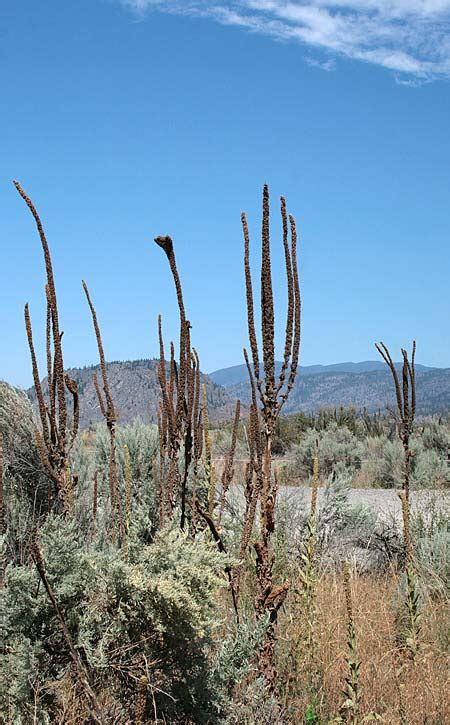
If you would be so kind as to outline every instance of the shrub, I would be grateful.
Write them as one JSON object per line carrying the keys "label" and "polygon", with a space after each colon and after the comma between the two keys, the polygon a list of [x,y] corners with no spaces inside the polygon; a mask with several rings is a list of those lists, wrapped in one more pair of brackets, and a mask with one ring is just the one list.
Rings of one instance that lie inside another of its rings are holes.
{"label": "shrub", "polygon": [[31,404],[25,392],[14,388],[0,381],[0,431],[3,435],[4,460],[5,464],[5,478],[7,485],[7,490],[24,495],[37,510],[46,502],[48,478],[40,460],[34,432],[35,426]]}
{"label": "shrub", "polygon": [[[83,542],[76,522],[49,516],[41,529],[40,541],[48,577],[76,647],[86,661],[100,699],[108,710],[124,722],[133,715],[136,697],[136,683],[142,675],[148,676],[158,716],[174,723],[190,717],[195,723],[212,722],[220,696],[209,673],[209,658],[220,615],[213,596],[224,583],[223,572],[225,560],[213,543],[198,539],[194,542],[176,528],[167,528],[157,535],[153,543],[145,547],[134,539],[127,562],[113,548],[100,550],[95,539],[90,545]],[[34,689],[41,683],[44,687],[39,704],[39,714],[55,722],[63,708],[61,682],[76,679],[69,653],[51,604],[43,587],[38,587],[38,577],[34,567],[9,565],[6,574],[7,586],[3,592],[7,655],[2,665],[6,683],[14,676],[14,688],[7,694],[3,692],[2,715],[8,722],[21,717],[26,722],[30,715]]]}
{"label": "shrub", "polygon": [[340,426],[333,420],[325,429],[318,431],[311,430],[306,433],[304,438],[295,449],[296,466],[299,470],[300,475],[307,477],[313,473],[313,460],[316,454],[316,442],[318,442],[319,471],[323,477],[329,476],[338,464],[344,464],[347,470],[353,472],[360,466],[363,455],[363,445],[355,435],[345,426]]}

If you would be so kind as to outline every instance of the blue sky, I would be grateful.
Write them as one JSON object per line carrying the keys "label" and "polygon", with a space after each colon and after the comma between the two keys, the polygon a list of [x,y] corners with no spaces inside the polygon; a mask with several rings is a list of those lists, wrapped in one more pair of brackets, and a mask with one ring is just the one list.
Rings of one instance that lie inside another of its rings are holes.
{"label": "blue sky", "polygon": [[23,0],[3,3],[0,11],[1,151],[0,178],[2,283],[0,287],[1,378],[27,387],[31,378],[23,321],[23,304],[29,301],[41,361],[45,312],[43,301],[44,268],[39,242],[28,211],[10,183],[18,178],[41,212],[53,254],[67,367],[97,362],[95,343],[80,280],[85,277],[98,310],[108,359],[151,357],[157,355],[156,316],[162,312],[167,338],[178,335],[174,292],[164,256],[152,241],[154,235],[169,233],[173,236],[195,343],[206,371],[241,362],[246,337],[240,211],[247,210],[257,271],[262,183],[269,182],[272,198],[274,273],[279,329],[283,327],[285,294],[283,284],[278,197],[283,193],[299,224],[303,319],[302,365],[376,358],[372,342],[382,339],[396,350],[416,336],[421,363],[450,367],[450,297],[447,290],[450,268],[450,84],[450,3],[446,0],[320,0],[285,2],[281,0],[121,2],[117,0],[79,0],[75,2]]}

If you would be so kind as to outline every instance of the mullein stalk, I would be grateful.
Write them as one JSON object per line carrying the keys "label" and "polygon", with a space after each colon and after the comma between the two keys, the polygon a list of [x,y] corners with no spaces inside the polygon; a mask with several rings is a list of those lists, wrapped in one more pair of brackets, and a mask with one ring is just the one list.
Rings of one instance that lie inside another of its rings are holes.
{"label": "mullein stalk", "polygon": [[[272,470],[272,442],[276,421],[292,389],[296,377],[301,336],[300,314],[301,302],[297,263],[297,233],[294,218],[287,215],[285,199],[281,197],[281,206],[288,300],[285,333],[284,355],[281,372],[277,381],[275,374],[275,328],[273,291],[271,270],[269,189],[266,183],[263,188],[261,283],[261,326],[262,362],[260,359],[256,334],[250,256],[250,240],[248,226],[245,214],[241,215],[244,240],[244,267],[246,290],[248,333],[253,366],[249,364],[247,353],[244,351],[252,392],[253,417],[258,422],[254,440],[254,447],[258,446],[258,456],[254,456],[246,483],[247,506],[242,539],[249,540],[249,524],[253,529],[255,498],[260,503],[260,536],[253,546],[256,553],[256,571],[257,589],[255,599],[255,611],[258,619],[267,615],[269,620],[266,636],[258,655],[258,671],[265,679],[270,689],[274,689],[277,677],[274,662],[277,618],[279,610],[285,600],[290,585],[287,580],[281,585],[276,585],[273,579],[274,554],[272,540],[276,524],[276,504],[278,485]],[[256,407],[256,389],[261,403],[261,422]],[[288,237],[289,226],[291,234],[290,245]],[[236,581],[238,586],[239,577],[237,573]]]}
{"label": "mullein stalk", "polygon": [[125,527],[128,535],[131,520],[132,498],[132,475],[130,453],[126,443],[124,446],[124,463],[125,485]]}
{"label": "mullein stalk", "polygon": [[[45,289],[47,306],[46,323],[46,354],[49,400],[49,406],[45,401],[35,352],[29,306],[25,305],[24,312],[25,326],[31,359],[32,371],[41,427],[35,427],[35,437],[41,462],[49,477],[48,496],[48,508],[68,514],[73,493],[73,482],[71,478],[68,464],[70,452],[74,444],[79,428],[79,399],[77,385],[64,371],[62,344],[63,333],[60,328],[55,284],[50,250],[41,220],[32,201],[26,194],[18,182],[14,181],[14,185],[33,216],[42,246],[47,279]],[[66,389],[72,397],[73,407],[71,431],[69,431]]]}
{"label": "mullein stalk", "polygon": [[202,384],[202,400],[203,422],[203,430],[204,444],[203,448],[204,454],[204,468],[208,491],[208,511],[210,516],[212,516],[214,510],[216,489],[215,482],[215,472],[212,460],[212,445],[211,436],[209,428],[209,420],[207,404],[206,384]]}
{"label": "mullein stalk", "polygon": [[124,458],[125,497],[125,502],[124,541],[125,557],[128,557],[129,536],[131,519],[132,503],[132,475],[130,455],[128,447],[126,443],[123,448]]}
{"label": "mullein stalk", "polygon": [[319,459],[316,451],[313,461],[313,472],[311,490],[311,498],[310,513],[308,519],[306,540],[302,557],[303,564],[300,572],[300,576],[303,587],[304,609],[307,631],[306,637],[307,669],[309,681],[308,685],[312,700],[308,709],[309,722],[317,722],[311,718],[316,718],[317,694],[320,684],[320,674],[317,661],[317,649],[316,634],[317,614],[316,599],[317,577],[315,556],[316,536],[317,502],[319,479]]}
{"label": "mullein stalk", "polygon": [[101,392],[96,374],[92,376],[101,412],[106,422],[110,440],[109,469],[109,478],[111,505],[111,538],[114,544],[118,533],[120,546],[124,538],[124,526],[122,505],[118,482],[116,451],[116,432],[117,414],[110,391],[103,345],[100,328],[98,322],[96,311],[92,302],[86,282],[82,279],[82,284],[90,311],[98,348],[102,381],[103,395]]}
{"label": "mullein stalk", "polygon": [[357,648],[356,635],[352,602],[350,574],[350,566],[348,562],[345,562],[343,570],[343,582],[345,599],[347,626],[347,663],[348,671],[343,692],[345,699],[342,704],[340,710],[342,719],[352,725],[358,725],[359,721],[360,703],[361,696],[360,691],[360,661],[358,657]]}
{"label": "mullein stalk", "polygon": [[418,588],[418,584],[415,567],[414,554],[413,546],[410,527],[410,511],[407,498],[403,490],[399,495],[402,507],[403,528],[404,534],[405,566],[406,586],[406,599],[405,604],[407,624],[403,631],[399,631],[399,639],[406,651],[409,658],[414,661],[419,649],[421,626],[420,598]]}
{"label": "mullein stalk", "polygon": [[375,345],[378,351],[390,369],[394,385],[397,408],[397,432],[403,446],[404,455],[403,466],[403,487],[400,496],[402,509],[406,590],[405,606],[407,621],[406,630],[398,632],[398,638],[406,650],[409,658],[414,660],[419,647],[420,625],[420,604],[414,558],[414,551],[410,527],[410,483],[412,452],[410,446],[410,439],[413,432],[416,408],[415,362],[416,342],[413,341],[410,361],[406,349],[401,349],[403,360],[401,382],[396,368],[389,351],[385,344],[381,342]]}
{"label": "mullein stalk", "polygon": [[137,699],[136,698],[135,717],[134,722],[138,725],[143,725],[145,722],[145,713],[147,700],[148,682],[147,676],[143,675],[140,679],[138,684]]}

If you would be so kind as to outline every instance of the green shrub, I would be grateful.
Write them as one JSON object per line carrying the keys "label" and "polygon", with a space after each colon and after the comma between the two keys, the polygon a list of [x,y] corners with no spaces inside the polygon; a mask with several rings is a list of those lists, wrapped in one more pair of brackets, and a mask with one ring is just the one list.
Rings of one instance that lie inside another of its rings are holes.
{"label": "green shrub", "polygon": [[[76,647],[87,663],[98,693],[123,720],[133,716],[136,694],[136,678],[149,674],[158,715],[174,723],[190,717],[195,723],[212,722],[221,696],[209,674],[209,659],[221,615],[214,599],[218,589],[224,585],[224,556],[219,554],[215,545],[205,539],[193,541],[176,528],[165,528],[149,546],[133,540],[127,562],[114,547],[99,549],[97,540],[89,544],[84,541],[76,522],[49,516],[41,529],[40,540],[48,576]],[[14,674],[14,689],[7,694],[4,690],[1,716],[28,719],[34,690],[38,682],[45,682],[38,711],[55,722],[63,705],[56,682],[74,677],[71,659],[52,606],[33,566],[11,566],[7,568],[3,604],[7,656],[3,660],[3,682],[8,682]]]}
{"label": "green shrub", "polygon": [[364,449],[360,440],[345,426],[340,426],[333,420],[326,428],[319,431],[309,430],[295,449],[295,464],[300,475],[306,478],[312,474],[313,466],[313,460],[316,455],[316,441],[318,445],[319,470],[322,478],[330,475],[338,464],[343,465],[350,471],[354,473],[356,469],[360,467]]}

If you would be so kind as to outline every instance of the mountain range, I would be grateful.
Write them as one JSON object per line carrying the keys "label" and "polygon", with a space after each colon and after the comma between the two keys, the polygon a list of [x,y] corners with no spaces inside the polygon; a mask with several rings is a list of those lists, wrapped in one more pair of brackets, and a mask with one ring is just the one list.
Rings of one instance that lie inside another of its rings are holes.
{"label": "mountain range", "polygon": [[[284,414],[316,411],[321,408],[345,406],[352,406],[358,409],[365,408],[369,411],[383,410],[388,405],[394,405],[394,390],[390,371],[385,367],[378,368],[374,362],[372,370],[369,363],[353,364],[332,366],[323,366],[323,372],[316,372],[311,369],[300,369],[290,395],[283,409]],[[450,369],[432,368],[417,366],[416,374],[417,414],[446,413],[450,412]],[[248,382],[243,378],[238,382],[238,373],[234,368],[225,389],[230,396],[239,398],[244,404],[250,402],[250,394]],[[222,379],[226,380],[224,371],[220,371]]]}
{"label": "mountain range", "polygon": [[[310,412],[323,408],[350,405],[360,409],[365,408],[369,411],[381,410],[394,403],[394,392],[390,373],[384,363],[377,361],[367,361],[358,363],[342,363],[331,365],[300,366],[296,380],[283,413]],[[159,395],[159,386],[157,376],[157,360],[116,361],[107,364],[111,392],[122,425],[139,418],[145,422],[155,422]],[[231,419],[236,398],[240,399],[244,406],[250,402],[250,394],[245,364],[214,371],[210,375],[202,374],[202,381],[206,386],[209,413],[212,421]],[[450,412],[450,368],[432,368],[417,364],[417,414],[446,413]],[[92,378],[94,371],[99,375],[99,365],[81,368],[73,368],[67,371],[71,377],[77,381],[80,395],[81,426],[85,428],[102,420]],[[35,403],[35,393],[32,387],[28,392],[31,401]],[[277,362],[276,367],[279,372],[281,364]]]}
{"label": "mountain range", "polygon": [[[340,373],[363,373],[379,371],[383,372],[387,371],[386,364],[381,361],[376,360],[372,361],[365,361],[356,363],[352,362],[347,362],[328,365],[320,365],[298,366],[298,376],[305,376],[329,373],[329,374]],[[243,382],[247,382],[248,378],[246,364],[242,364],[217,370],[209,374],[214,382],[226,388],[230,387]],[[415,364],[416,370],[425,372],[434,370],[436,369],[419,364]],[[279,375],[282,364],[280,361],[276,361],[275,366],[277,376]],[[401,363],[396,363],[397,368],[401,367]]]}

